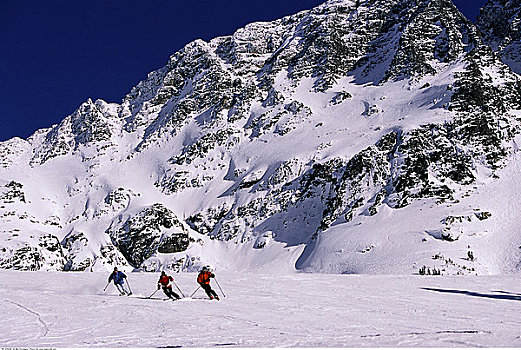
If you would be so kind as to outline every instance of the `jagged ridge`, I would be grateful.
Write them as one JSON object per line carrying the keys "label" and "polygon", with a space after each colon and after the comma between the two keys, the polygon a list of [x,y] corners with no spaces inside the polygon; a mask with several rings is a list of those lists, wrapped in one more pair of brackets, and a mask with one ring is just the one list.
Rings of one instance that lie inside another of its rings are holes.
{"label": "jagged ridge", "polygon": [[[32,186],[23,196],[31,198],[31,203],[17,203],[3,233],[6,261],[23,253],[11,246],[13,230],[22,225],[27,236],[35,230],[61,239],[63,261],[48,263],[51,267],[73,269],[96,269],[117,263],[150,270],[167,266],[177,269],[195,268],[200,260],[218,264],[236,245],[268,256],[276,251],[281,260],[295,264],[294,256],[283,251],[286,246],[294,253],[301,246],[308,245],[297,266],[305,269],[318,238],[333,228],[371,223],[383,211],[404,209],[421,200],[433,200],[439,205],[456,204],[464,193],[483,183],[483,174],[492,178],[506,163],[514,150],[512,140],[520,133],[521,85],[518,77],[499,61],[490,48],[484,45],[476,28],[447,0],[396,0],[346,1],[329,1],[316,8],[271,22],[250,24],[229,37],[219,37],[209,42],[194,41],[170,57],[166,66],[150,74],[119,105],[89,100],[57,126],[37,132],[27,140],[13,140],[0,144],[1,178]],[[442,222],[444,239],[453,241],[466,234]],[[42,223],[44,215],[55,218],[53,228]],[[31,224],[23,224],[22,211],[30,212]],[[230,266],[244,265],[244,261],[228,258]],[[9,265],[5,267],[24,268],[22,264]],[[337,259],[324,255],[321,259]]]}

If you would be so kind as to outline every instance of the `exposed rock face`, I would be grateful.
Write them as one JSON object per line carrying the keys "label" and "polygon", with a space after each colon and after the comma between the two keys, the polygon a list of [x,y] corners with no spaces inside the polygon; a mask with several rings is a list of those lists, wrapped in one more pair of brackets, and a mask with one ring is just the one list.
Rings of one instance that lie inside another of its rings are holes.
{"label": "exposed rock face", "polygon": [[38,270],[54,270],[58,271],[63,270],[65,262],[61,244],[55,236],[48,234],[42,234],[36,238],[31,245],[26,242],[14,241],[13,244],[4,244],[0,251],[0,268],[6,269],[25,270],[35,271]]}
{"label": "exposed rock face", "polygon": [[521,1],[517,0],[489,0],[481,10],[478,19],[477,25],[482,32],[485,43],[489,45],[501,58],[508,65],[517,73],[521,75]]}
{"label": "exposed rock face", "polygon": [[188,235],[182,224],[177,218],[174,213],[161,204],[154,204],[153,206],[144,209],[124,222],[112,226],[108,231],[114,244],[122,253],[132,266],[138,267],[156,252],[163,253],[174,253],[181,252],[187,249],[189,244]]}
{"label": "exposed rock face", "polygon": [[67,253],[65,257],[66,261],[67,261],[64,268],[67,271],[83,271],[89,268],[93,263],[93,259],[86,257],[82,258],[82,253],[88,248],[89,242],[88,238],[81,232],[74,232],[67,236],[62,244]]}
{"label": "exposed rock face", "polygon": [[5,203],[12,203],[16,201],[24,202],[25,204],[25,196],[23,191],[22,190],[23,185],[17,182],[13,181],[12,181],[7,184],[4,187],[6,191],[0,196],[0,200],[1,200]]}
{"label": "exposed rock face", "polygon": [[132,198],[140,195],[133,192],[133,191],[122,188],[117,188],[119,189],[114,190],[107,194],[103,201],[98,206],[93,216],[99,218],[105,216],[111,216],[121,212],[128,208],[131,202]]}
{"label": "exposed rock face", "polygon": [[71,151],[78,150],[81,145],[94,145],[100,153],[104,149],[112,145],[111,141],[115,128],[119,126],[120,121],[110,108],[110,105],[101,100],[95,102],[89,100],[81,105],[74,113],[63,120],[59,125],[55,126],[45,133],[45,141],[40,144],[35,150],[33,158],[31,160],[31,164],[44,163],[49,160],[59,156],[69,154]]}
{"label": "exposed rock face", "polygon": [[[23,254],[31,267],[34,244],[24,234],[35,227],[52,229],[65,250],[64,264],[66,270],[93,270],[128,264],[146,271],[195,269],[209,259],[221,263],[214,250],[250,249],[254,257],[276,248],[283,253],[306,245],[302,261],[312,260],[323,239],[351,242],[347,232],[371,226],[381,215],[391,216],[430,201],[443,208],[443,218],[472,217],[469,213],[454,213],[452,206],[499,174],[516,150],[516,137],[520,135],[521,79],[497,58],[517,39],[516,27],[499,27],[502,15],[517,19],[516,1],[492,1],[482,10],[480,29],[490,28],[487,43],[506,33],[510,39],[490,48],[484,44],[476,27],[465,18],[449,0],[331,0],[316,8],[274,21],[249,24],[232,35],[205,42],[197,39],[172,55],[164,67],[151,73],[118,104],[88,100],[58,125],[37,132],[27,140],[14,139],[0,145],[0,178],[7,180],[0,194],[0,219],[9,226],[1,235],[10,238],[19,231],[30,249]],[[433,227],[414,228],[433,240],[458,244],[459,237],[471,234],[466,228],[440,218]],[[361,243],[353,250],[367,256],[386,253],[377,241]],[[315,259],[350,259],[351,252],[328,251]],[[356,267],[323,263],[334,272],[361,271]],[[229,264],[242,266],[247,254]],[[490,220],[470,220],[475,227]]]}

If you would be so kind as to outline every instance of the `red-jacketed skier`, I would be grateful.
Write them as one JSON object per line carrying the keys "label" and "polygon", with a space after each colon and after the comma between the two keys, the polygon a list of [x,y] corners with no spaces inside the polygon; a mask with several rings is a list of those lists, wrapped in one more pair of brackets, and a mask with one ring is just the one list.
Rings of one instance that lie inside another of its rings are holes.
{"label": "red-jacketed skier", "polygon": [[214,278],[215,276],[214,274],[210,272],[208,268],[204,266],[199,273],[197,279],[197,281],[199,284],[205,291],[211,300],[215,298],[217,300],[219,300],[219,297],[215,291],[211,288],[210,283],[210,278]]}
{"label": "red-jacketed skier", "polygon": [[162,287],[163,291],[167,297],[173,299],[178,300],[182,298],[172,290],[172,285],[174,281],[173,277],[169,276],[163,271],[158,281],[158,290]]}

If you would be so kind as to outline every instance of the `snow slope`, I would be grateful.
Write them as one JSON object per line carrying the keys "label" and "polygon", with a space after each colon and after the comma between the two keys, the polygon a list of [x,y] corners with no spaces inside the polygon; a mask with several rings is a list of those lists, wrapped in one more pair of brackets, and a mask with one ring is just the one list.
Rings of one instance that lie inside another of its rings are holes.
{"label": "snow slope", "polygon": [[[326,271],[324,272],[399,274],[404,272],[415,273],[423,266],[437,269],[449,274],[467,273],[480,274],[499,274],[519,271],[521,264],[520,252],[521,248],[521,222],[518,217],[521,210],[521,153],[515,153],[509,160],[508,166],[498,172],[498,178],[492,179],[484,177],[482,183],[466,193],[461,193],[459,201],[442,205],[426,200],[399,210],[385,210],[378,214],[371,223],[365,223],[362,228],[359,220],[334,226],[327,232],[320,236],[309,257],[304,253],[298,266],[309,272]],[[443,221],[449,216],[457,217],[456,230],[467,233],[454,242],[441,240]],[[484,212],[495,213],[487,220],[481,220],[475,215]],[[473,261],[468,258],[469,251],[474,256]],[[335,252],[336,256],[332,257],[325,252]]]}
{"label": "snow slope", "polygon": [[[191,299],[169,301],[142,299],[154,291],[158,274],[133,273],[128,276],[135,297],[119,297],[112,285],[103,293],[107,274],[91,273],[28,272],[0,271],[0,306],[3,314],[0,326],[0,345],[10,347],[376,347],[521,347],[521,279],[509,276],[392,276],[293,274],[276,276],[263,274],[218,272],[217,278],[226,295],[220,302],[200,299],[205,295],[200,291]],[[172,276],[186,295],[196,289],[195,274],[181,274]]]}

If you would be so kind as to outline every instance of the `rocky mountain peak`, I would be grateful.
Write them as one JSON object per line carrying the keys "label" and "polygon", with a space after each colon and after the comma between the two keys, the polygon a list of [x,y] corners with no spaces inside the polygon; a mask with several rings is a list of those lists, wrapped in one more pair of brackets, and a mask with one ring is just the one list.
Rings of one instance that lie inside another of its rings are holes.
{"label": "rocky mountain peak", "polygon": [[[428,264],[439,251],[449,254],[481,239],[496,214],[467,201],[510,164],[520,131],[521,81],[482,41],[479,32],[448,0],[373,0],[369,1],[328,1],[313,9],[270,22],[251,23],[230,36],[194,41],[172,55],[165,66],[151,73],[118,104],[88,100],[62,122],[27,139],[0,143],[0,188],[5,195],[0,210],[4,231],[0,233],[0,266],[14,268],[34,267],[35,255],[46,261],[38,267],[96,271],[114,264],[150,271],[164,268],[189,271],[208,263],[234,268],[287,266],[307,271],[330,272],[416,272],[418,263]],[[471,269],[450,265],[450,273],[467,273]],[[471,267],[486,274],[489,265]]]}
{"label": "rocky mountain peak", "polygon": [[494,51],[498,53],[502,60],[512,68],[516,73],[521,74],[521,1],[517,0],[489,0],[481,10],[478,18],[477,25],[482,32],[485,41]]}

